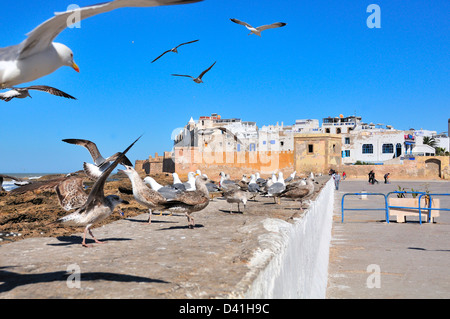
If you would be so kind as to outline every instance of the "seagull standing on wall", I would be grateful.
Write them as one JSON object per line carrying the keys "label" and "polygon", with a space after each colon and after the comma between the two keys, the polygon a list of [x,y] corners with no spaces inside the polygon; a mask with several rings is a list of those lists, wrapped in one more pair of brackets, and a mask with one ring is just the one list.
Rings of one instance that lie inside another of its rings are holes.
{"label": "seagull standing on wall", "polygon": [[282,27],[286,25],[286,23],[282,22],[273,23],[269,25],[264,25],[256,28],[245,22],[241,21],[237,19],[231,18],[230,20],[235,23],[245,26],[247,29],[251,31],[248,35],[253,34],[257,35],[261,37],[261,32],[268,29]]}
{"label": "seagull standing on wall", "polygon": [[[38,26],[28,34],[26,39],[19,44],[7,47],[0,48],[0,89],[11,87],[38,79],[55,71],[62,66],[69,66],[79,73],[79,68],[74,61],[73,51],[64,44],[52,42],[62,31],[72,24],[93,16],[123,7],[149,7],[166,5],[185,4],[203,1],[201,0],[115,0],[57,13],[56,14]],[[5,33],[11,30],[1,30]],[[76,21],[71,23],[72,19]]]}

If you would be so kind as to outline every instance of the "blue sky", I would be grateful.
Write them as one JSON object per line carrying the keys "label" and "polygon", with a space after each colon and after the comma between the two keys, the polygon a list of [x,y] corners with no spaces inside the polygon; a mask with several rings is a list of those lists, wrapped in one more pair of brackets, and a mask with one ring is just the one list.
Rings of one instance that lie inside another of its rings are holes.
{"label": "blue sky", "polygon": [[[54,40],[70,46],[81,72],[64,67],[47,76],[27,84],[37,84],[54,86],[78,98],[73,101],[34,91],[32,99],[0,101],[0,172],[69,172],[81,169],[84,161],[92,162],[89,153],[81,147],[60,142],[66,138],[83,138],[95,141],[105,157],[122,150],[140,135],[145,134],[128,153],[130,160],[145,159],[157,152],[170,151],[172,147],[171,134],[174,129],[184,126],[190,118],[219,113],[225,118],[234,117],[257,122],[258,126],[279,123],[292,124],[298,119],[357,114],[368,122],[389,124],[399,129],[420,128],[447,132],[447,120],[450,116],[450,60],[450,24],[449,20],[450,2],[446,0],[370,1],[353,0],[333,1],[206,0],[195,4],[150,8],[123,8],[81,21],[81,28],[66,29]],[[0,48],[22,42],[27,33],[58,11],[65,11],[69,4],[84,6],[94,4],[95,0],[64,1],[58,0],[37,1],[17,0],[0,21]],[[256,26],[280,21],[288,23],[286,27],[264,31],[261,38],[254,35],[249,36],[245,27],[232,23],[229,18],[237,18]],[[373,2],[381,8],[381,29],[371,29],[366,26],[367,6]],[[173,77],[172,73],[198,75],[215,61],[216,65],[203,78],[205,83],[197,84],[187,78]],[[179,54],[167,54],[154,63],[149,63],[158,55],[178,44],[197,39],[201,41],[179,48]]]}

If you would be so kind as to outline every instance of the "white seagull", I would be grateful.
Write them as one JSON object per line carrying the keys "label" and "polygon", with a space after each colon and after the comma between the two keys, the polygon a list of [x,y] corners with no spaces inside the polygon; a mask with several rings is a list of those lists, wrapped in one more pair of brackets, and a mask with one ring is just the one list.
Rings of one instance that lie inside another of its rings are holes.
{"label": "white seagull", "polygon": [[152,63],[159,59],[160,58],[165,54],[169,52],[179,53],[178,52],[178,47],[180,47],[180,46],[192,43],[199,41],[200,40],[192,40],[194,41],[190,41],[188,42],[182,43],[175,47],[164,52],[156,58],[150,63]]}
{"label": "white seagull", "polygon": [[196,78],[192,77],[193,76],[188,75],[172,74],[172,76],[179,76],[188,77],[192,78],[194,82],[199,83],[203,83],[202,78],[205,74],[207,72],[214,66],[216,62],[214,62],[210,67],[205,70]]}
{"label": "white seagull", "polygon": [[[19,44],[7,47],[0,48],[0,89],[2,89],[15,86],[19,84],[35,80],[51,73],[63,66],[71,66],[75,71],[79,72],[79,68],[74,61],[73,51],[64,44],[52,42],[62,31],[73,24],[87,18],[123,7],[149,7],[166,5],[185,4],[203,1],[201,0],[115,0],[61,12],[55,13],[55,15],[38,26],[28,34],[26,39]],[[9,30],[3,30],[3,33],[11,31]]]}
{"label": "white seagull", "polygon": [[254,34],[260,36],[261,36],[261,32],[268,29],[282,27],[286,25],[286,23],[282,22],[273,23],[268,25],[265,25],[257,27],[256,28],[245,22],[241,21],[237,19],[231,18],[230,20],[235,23],[245,26],[247,29],[251,31],[249,34],[249,35],[253,33]]}
{"label": "white seagull", "polygon": [[58,96],[76,100],[76,98],[60,90],[53,87],[42,85],[33,85],[35,86],[24,87],[20,88],[14,87],[10,89],[10,90],[6,92],[0,93],[0,99],[1,99],[7,102],[14,98],[24,98],[28,97],[32,98],[30,94],[29,95],[29,90],[36,90],[46,92],[56,96]]}

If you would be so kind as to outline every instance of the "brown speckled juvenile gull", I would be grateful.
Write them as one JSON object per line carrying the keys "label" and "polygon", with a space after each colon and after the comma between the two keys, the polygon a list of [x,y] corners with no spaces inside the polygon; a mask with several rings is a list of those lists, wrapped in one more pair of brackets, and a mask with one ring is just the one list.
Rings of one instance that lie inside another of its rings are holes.
{"label": "brown speckled juvenile gull", "polygon": [[88,196],[85,190],[83,182],[83,178],[79,176],[70,176],[59,183],[55,188],[58,198],[59,202],[61,206],[64,210],[69,211],[81,207],[88,200]]}
{"label": "brown speckled juvenile gull", "polygon": [[[238,211],[240,214],[240,204],[241,202],[244,206],[244,210],[248,199],[247,194],[249,194],[245,191],[240,189],[235,189],[227,191],[226,190],[223,194],[224,199],[225,198],[227,202],[233,204],[233,203],[237,203],[238,207]],[[230,209],[230,213],[232,213],[232,209]]]}
{"label": "brown speckled juvenile gull", "polygon": [[132,185],[133,195],[136,201],[149,209],[149,216],[148,223],[151,223],[152,210],[159,210],[163,208],[163,204],[167,201],[163,195],[157,191],[149,188],[142,180],[139,175],[132,166],[125,165],[125,169],[118,171],[125,173],[131,181]]}
{"label": "brown speckled juvenile gull", "polygon": [[200,211],[207,207],[210,201],[209,194],[206,184],[209,180],[206,176],[198,176],[195,181],[196,191],[189,191],[181,192],[175,199],[171,200],[167,200],[167,202],[163,204],[166,210],[173,212],[177,212],[186,214],[187,219],[189,228],[195,228],[194,218],[190,215],[194,212]]}
{"label": "brown speckled juvenile gull", "polygon": [[124,151],[116,159],[101,175],[94,184],[84,205],[82,206],[74,212],[59,219],[54,223],[60,223],[71,226],[85,226],[84,234],[82,244],[82,246],[89,247],[85,242],[87,231],[90,234],[96,243],[103,243],[94,237],[90,228],[93,224],[97,223],[105,219],[111,215],[118,204],[123,203],[128,204],[117,195],[112,195],[104,196],[104,186],[107,179],[111,173],[122,160],[131,147],[139,140],[140,136]]}
{"label": "brown speckled juvenile gull", "polygon": [[303,200],[304,199],[308,197],[314,193],[314,184],[312,179],[308,178],[306,181],[306,185],[301,184],[300,182],[287,185],[285,190],[279,195],[279,197],[283,197],[290,198],[295,200],[300,200],[300,210],[303,210],[302,206]]}

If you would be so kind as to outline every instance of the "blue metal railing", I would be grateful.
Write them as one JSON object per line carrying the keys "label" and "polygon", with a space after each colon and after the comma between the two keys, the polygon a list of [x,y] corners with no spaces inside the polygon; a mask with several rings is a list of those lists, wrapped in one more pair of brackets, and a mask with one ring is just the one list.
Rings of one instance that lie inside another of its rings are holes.
{"label": "blue metal railing", "polygon": [[[385,211],[386,215],[386,222],[389,223],[389,209],[388,207],[386,195],[381,193],[347,193],[343,195],[341,203],[341,214],[342,214],[341,218],[341,222],[345,221],[344,220],[344,210],[352,211],[365,210],[380,210]],[[363,208],[348,208],[344,209],[344,200],[347,195],[374,195],[383,196],[385,201],[385,207],[383,208],[369,208],[371,209]]]}
{"label": "blue metal railing", "polygon": [[428,210],[428,215],[427,222],[430,222],[431,218],[431,211],[433,210],[437,210],[450,211],[450,209],[448,208],[432,208],[432,196],[450,196],[450,194],[446,193],[434,193],[430,194],[421,194],[419,197],[419,218],[420,224],[422,223],[421,216],[421,208],[420,203],[422,196],[426,195],[430,196],[428,203],[428,207],[424,209]]}
{"label": "blue metal railing", "polygon": [[[345,221],[344,220],[344,211],[352,211],[375,210],[381,210],[386,212],[386,222],[389,223],[389,208],[412,209],[418,209],[419,217],[419,223],[422,224],[422,215],[421,211],[423,209],[428,211],[428,216],[427,221],[430,222],[431,218],[431,211],[434,210],[450,211],[450,209],[446,208],[431,208],[433,196],[450,196],[450,194],[446,193],[440,193],[428,194],[424,192],[416,191],[394,191],[386,194],[380,193],[347,193],[342,196],[341,205],[341,222]],[[358,195],[356,196],[364,195],[368,195],[383,196],[385,201],[385,208],[344,208],[344,200],[346,196],[350,196],[352,195]],[[392,194],[416,194],[419,196],[418,201],[418,207],[397,206],[393,206],[388,204],[388,197]],[[427,195],[431,197],[428,203],[428,207],[421,207],[421,198]]]}

